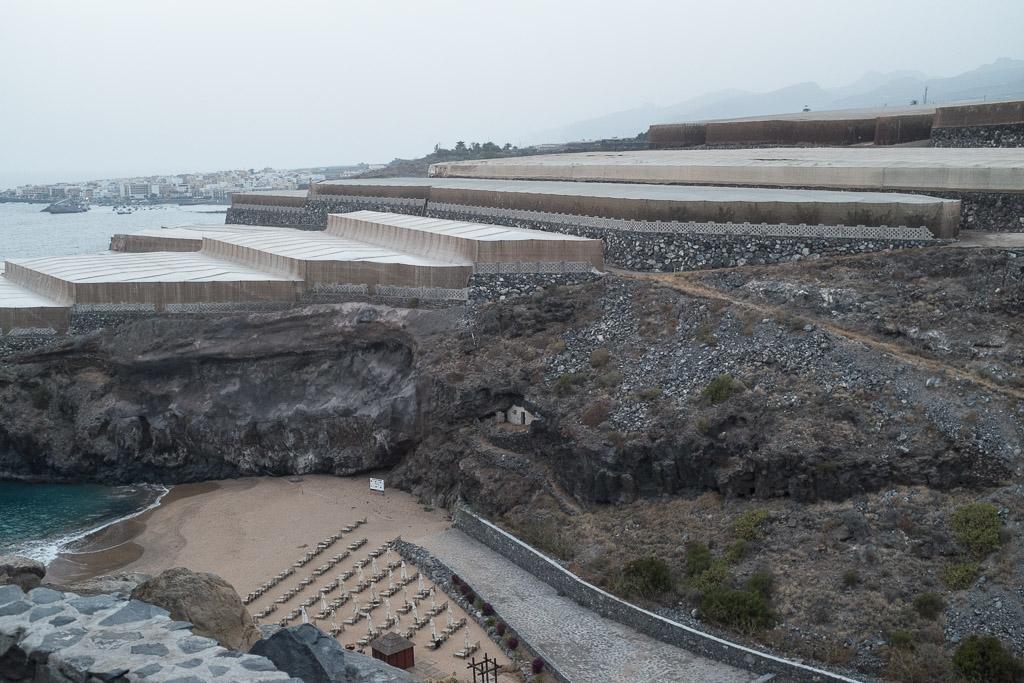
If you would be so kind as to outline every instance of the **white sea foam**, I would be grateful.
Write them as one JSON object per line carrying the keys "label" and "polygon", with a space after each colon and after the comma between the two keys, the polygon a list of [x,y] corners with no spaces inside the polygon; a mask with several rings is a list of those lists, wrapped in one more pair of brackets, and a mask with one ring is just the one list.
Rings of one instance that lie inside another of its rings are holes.
{"label": "white sea foam", "polygon": [[121,522],[134,518],[159,506],[164,496],[169,492],[171,488],[161,485],[145,485],[138,488],[151,488],[158,492],[156,498],[147,506],[131,513],[105,522],[95,527],[64,535],[19,543],[15,552],[20,555],[34,559],[47,566],[71,545],[95,533]]}

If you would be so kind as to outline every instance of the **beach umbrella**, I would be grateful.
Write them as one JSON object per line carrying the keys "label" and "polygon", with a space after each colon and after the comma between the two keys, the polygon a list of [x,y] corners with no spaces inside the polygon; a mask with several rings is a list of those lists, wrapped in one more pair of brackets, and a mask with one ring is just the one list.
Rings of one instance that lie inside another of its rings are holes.
{"label": "beach umbrella", "polygon": [[376,576],[380,573],[376,559],[377,558],[372,558],[371,563],[372,575]]}
{"label": "beach umbrella", "polygon": [[370,593],[370,597],[372,602],[379,602],[380,599],[374,588],[371,585]]}
{"label": "beach umbrella", "polygon": [[393,577],[393,571],[389,569],[388,573],[389,581],[389,587],[388,585],[389,590],[393,590],[395,589],[395,585]]}
{"label": "beach umbrella", "polygon": [[392,550],[390,546],[388,546],[388,547],[385,554],[385,560],[387,564],[390,564],[392,555]]}
{"label": "beach umbrella", "polygon": [[370,634],[375,631],[373,624],[371,615],[367,613],[366,619],[367,617],[367,633]]}
{"label": "beach umbrella", "polygon": [[358,580],[361,584],[364,580],[364,575],[363,570],[361,565],[357,567],[357,574]]}
{"label": "beach umbrella", "polygon": [[301,612],[302,622],[304,624],[308,624],[309,620],[305,607],[300,608]]}
{"label": "beach umbrella", "polygon": [[403,592],[404,602],[406,604],[411,604],[409,599],[408,592],[407,588],[403,588]]}
{"label": "beach umbrella", "polygon": [[418,587],[418,591],[421,592],[425,591],[425,587],[423,579],[422,574],[419,576]]}
{"label": "beach umbrella", "polygon": [[320,599],[321,597],[321,606],[322,610],[326,612],[328,610],[328,606],[324,596],[321,592]]}
{"label": "beach umbrella", "polygon": [[353,616],[358,615],[359,611],[359,604],[358,595],[356,595],[353,600]]}
{"label": "beach umbrella", "polygon": [[404,582],[408,582],[408,576],[405,562],[402,560],[400,568],[400,579]]}
{"label": "beach umbrella", "polygon": [[435,597],[435,592],[433,588],[432,588],[430,592],[431,602],[431,611],[435,611],[437,607]]}
{"label": "beach umbrella", "polygon": [[465,640],[465,650],[468,651],[470,647],[469,631],[468,627],[464,632]]}
{"label": "beach umbrella", "polygon": [[417,607],[414,603],[413,605],[412,610],[413,617],[415,622],[419,622],[420,620]]}
{"label": "beach umbrella", "polygon": [[449,628],[453,626],[454,622],[451,607],[449,603],[446,611],[447,621],[447,625]]}
{"label": "beach umbrella", "polygon": [[437,641],[439,640],[438,636],[436,632],[435,623],[433,618],[431,617],[430,622],[432,641]]}
{"label": "beach umbrella", "polygon": [[338,582],[338,587],[342,594],[346,593],[347,591],[344,584],[344,579],[340,576],[339,575]]}

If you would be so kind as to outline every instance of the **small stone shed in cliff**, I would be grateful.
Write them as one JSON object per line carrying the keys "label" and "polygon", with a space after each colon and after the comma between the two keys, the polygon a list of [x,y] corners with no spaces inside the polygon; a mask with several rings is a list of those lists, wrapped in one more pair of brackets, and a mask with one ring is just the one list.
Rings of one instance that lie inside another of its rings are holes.
{"label": "small stone shed in cliff", "polygon": [[532,413],[522,406],[516,405],[512,405],[507,411],[499,410],[495,413],[495,421],[500,424],[508,424],[518,426],[528,426],[539,417]]}
{"label": "small stone shed in cliff", "polygon": [[372,641],[370,645],[373,657],[397,668],[404,669],[412,668],[415,664],[414,659],[414,643],[392,631]]}

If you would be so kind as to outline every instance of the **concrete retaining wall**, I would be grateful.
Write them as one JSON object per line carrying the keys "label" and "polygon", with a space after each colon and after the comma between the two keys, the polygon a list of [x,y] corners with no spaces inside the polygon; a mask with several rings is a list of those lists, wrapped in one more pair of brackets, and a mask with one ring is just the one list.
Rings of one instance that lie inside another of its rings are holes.
{"label": "concrete retaining wall", "polygon": [[68,330],[70,315],[70,309],[61,307],[28,307],[24,308],[0,308],[0,335],[7,334],[24,334],[49,330],[58,333],[64,333]]}
{"label": "concrete retaining wall", "polygon": [[656,639],[731,665],[751,670],[775,673],[779,681],[841,681],[847,683],[857,683],[853,679],[785,659],[726,640],[665,618],[626,602],[581,579],[567,570],[555,561],[463,507],[458,507],[454,515],[455,526],[583,606],[607,618],[627,626]]}
{"label": "concrete retaining wall", "polygon": [[935,112],[933,124],[935,128],[964,127],[1016,124],[1024,123],[1024,101],[1015,101],[1011,102],[997,102],[939,107]]}
{"label": "concrete retaining wall", "polygon": [[771,119],[736,121],[716,121],[650,125],[647,135],[650,149],[681,149],[707,146],[713,148],[774,146],[845,146],[872,142],[877,145],[890,145],[928,139],[932,124],[933,113],[930,109],[924,113],[889,116],[853,116],[841,119]]}
{"label": "concrete retaining wall", "polygon": [[939,245],[946,242],[931,238],[926,229],[814,226],[803,226],[622,221],[536,212],[515,211],[445,204],[431,206],[428,215],[447,219],[484,222],[565,233],[603,240],[605,260],[610,264],[636,271],[669,272],[749,265],[759,265],[827,256]]}

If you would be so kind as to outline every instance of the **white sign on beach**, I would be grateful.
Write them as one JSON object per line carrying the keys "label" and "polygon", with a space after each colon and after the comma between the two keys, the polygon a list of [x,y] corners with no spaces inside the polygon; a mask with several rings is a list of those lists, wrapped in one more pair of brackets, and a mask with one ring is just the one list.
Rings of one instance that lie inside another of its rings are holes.
{"label": "white sign on beach", "polygon": [[384,480],[376,478],[370,478],[370,485],[369,483],[370,490],[384,492]]}

